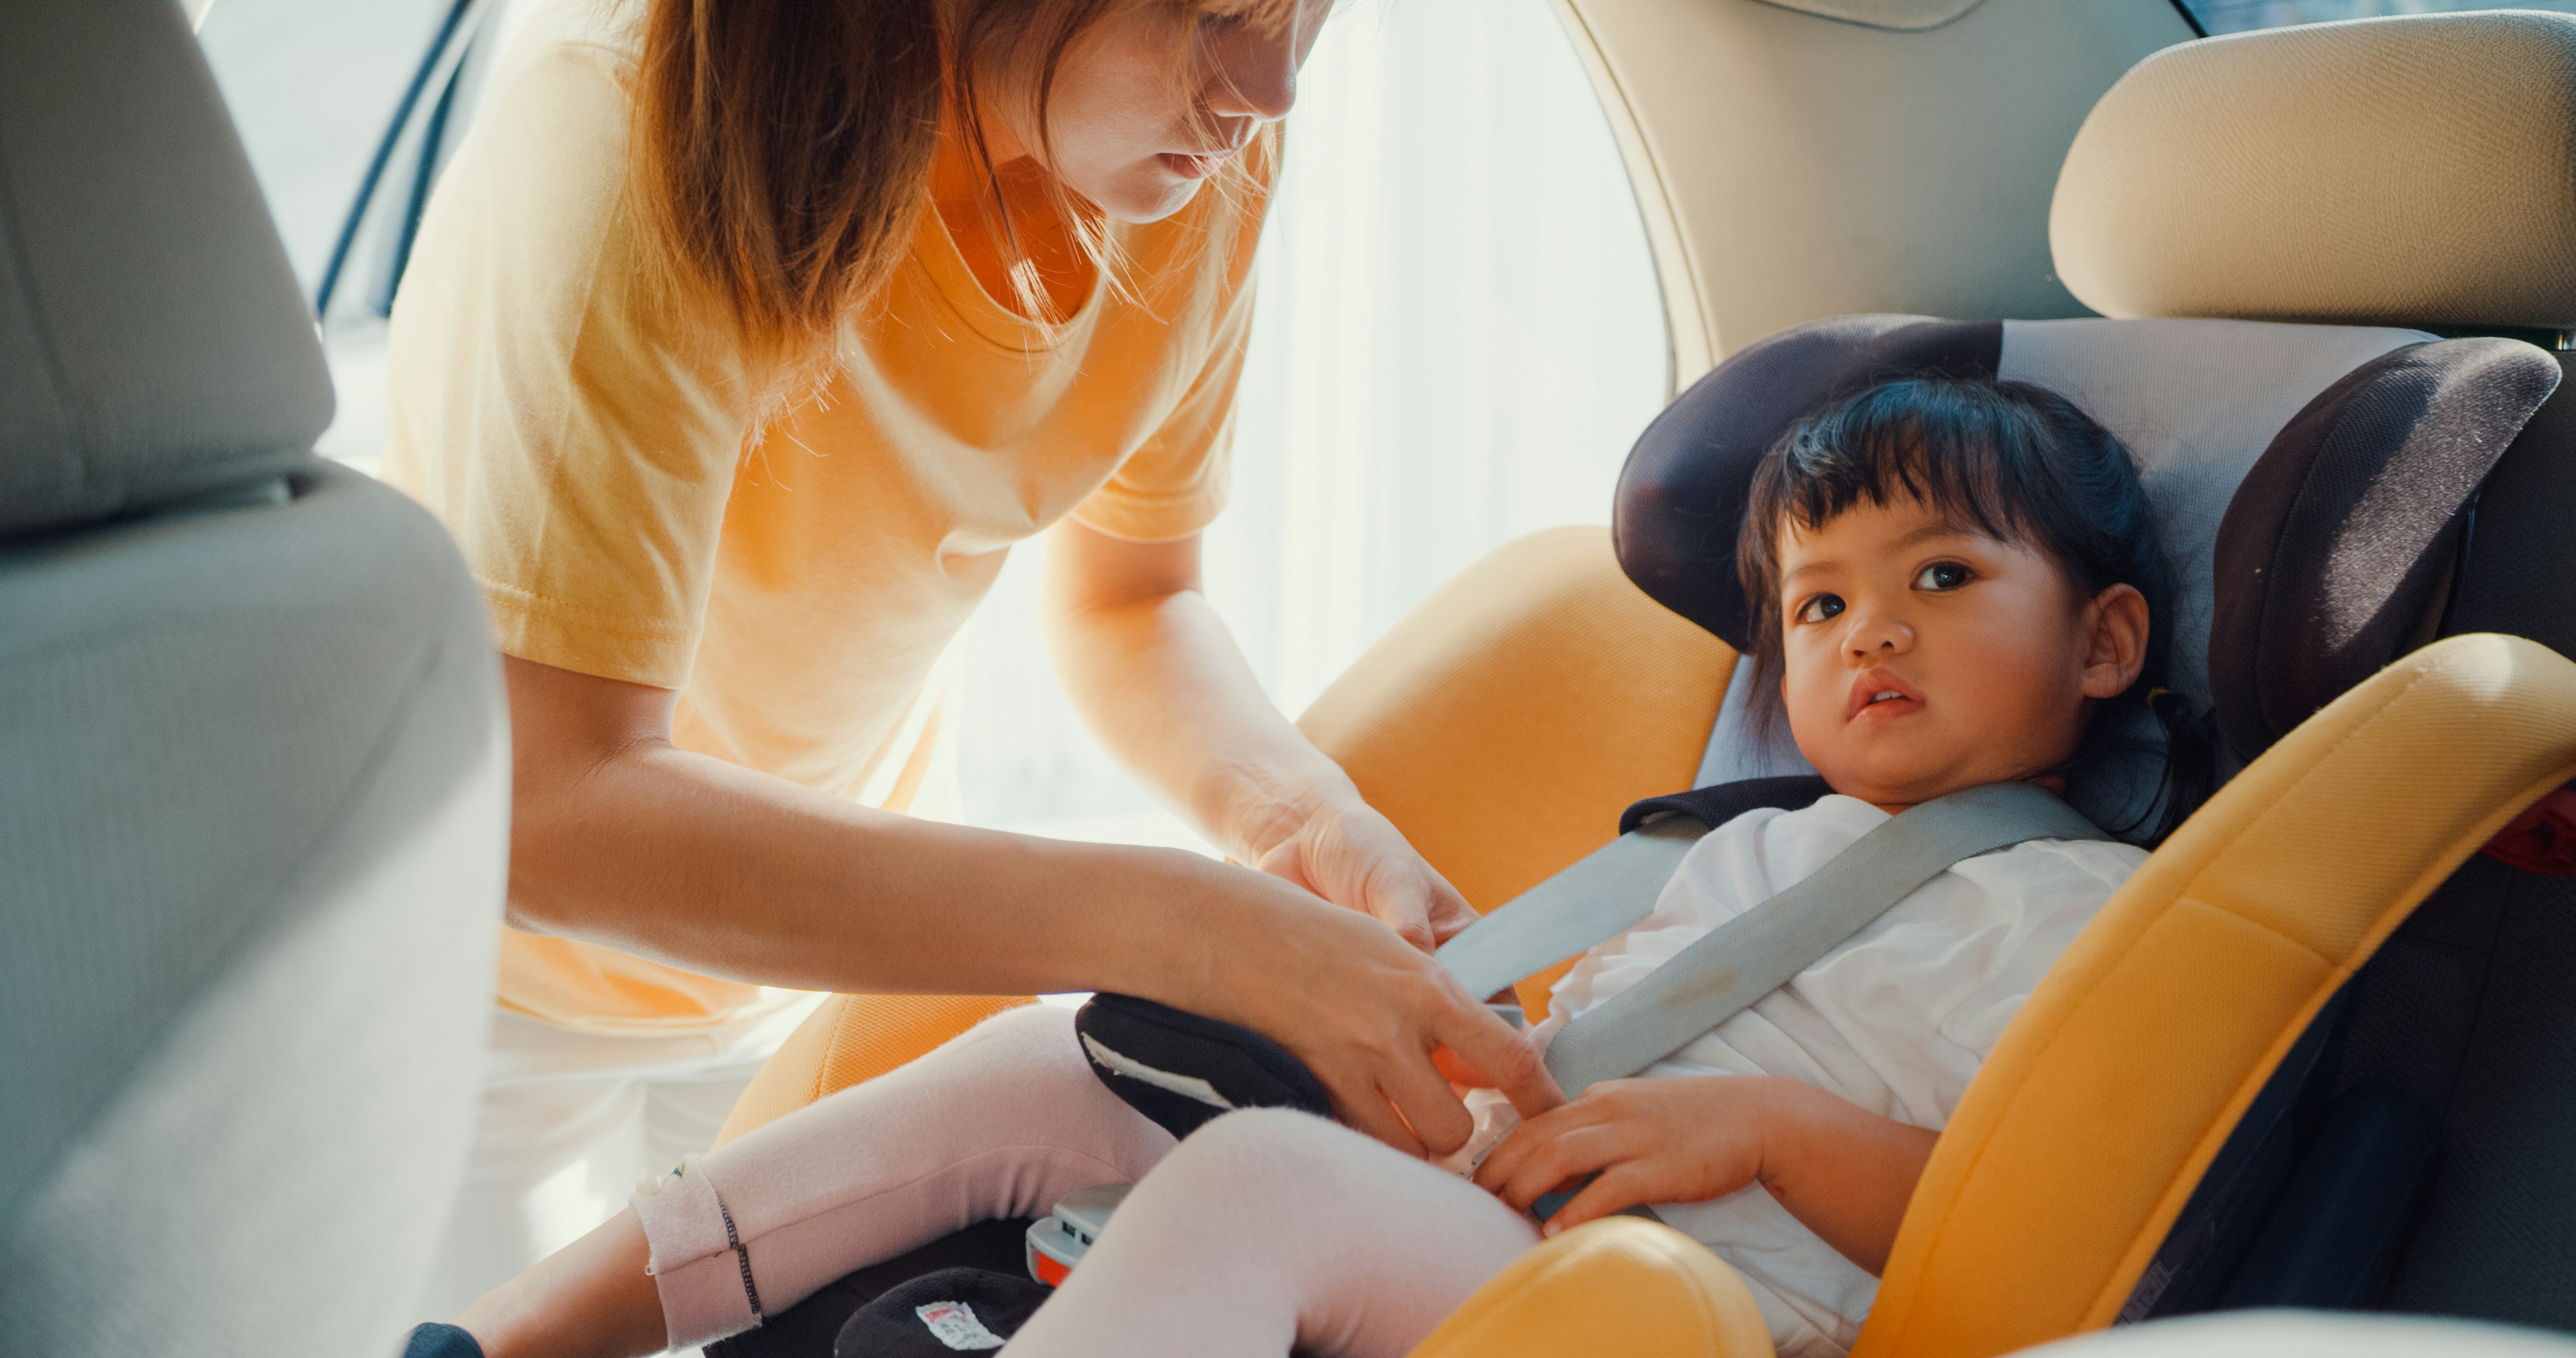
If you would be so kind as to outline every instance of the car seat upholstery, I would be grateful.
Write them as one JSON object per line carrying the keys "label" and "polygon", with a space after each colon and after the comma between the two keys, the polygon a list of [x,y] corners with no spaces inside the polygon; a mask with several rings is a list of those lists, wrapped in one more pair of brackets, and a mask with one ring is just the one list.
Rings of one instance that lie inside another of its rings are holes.
{"label": "car seat upholstery", "polygon": [[496,665],[463,563],[433,521],[399,495],[310,455],[333,402],[313,324],[184,15],[164,0],[0,0],[0,712],[0,1196],[0,1347],[14,1354],[351,1354],[391,1346],[460,1175],[482,1062],[504,877],[507,771]]}

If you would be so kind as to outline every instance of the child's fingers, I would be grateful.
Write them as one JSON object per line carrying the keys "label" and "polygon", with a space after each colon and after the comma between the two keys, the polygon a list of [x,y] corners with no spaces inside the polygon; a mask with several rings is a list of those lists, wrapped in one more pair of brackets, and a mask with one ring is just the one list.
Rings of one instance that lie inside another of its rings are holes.
{"label": "child's fingers", "polygon": [[1538,1198],[1622,1159],[1618,1136],[1610,1129],[1597,1125],[1574,1126],[1535,1143],[1491,1190],[1517,1210],[1527,1211]]}
{"label": "child's fingers", "polygon": [[1651,1170],[1641,1161],[1623,1160],[1605,1169],[1543,1224],[1542,1235],[1552,1237],[1581,1224],[1651,1201],[1656,1197]]}
{"label": "child's fingers", "polygon": [[1580,1101],[1563,1105],[1526,1122],[1514,1130],[1489,1151],[1473,1176],[1474,1182],[1499,1196],[1530,1157],[1548,1150],[1555,1140],[1573,1129],[1596,1121],[1594,1108]]}

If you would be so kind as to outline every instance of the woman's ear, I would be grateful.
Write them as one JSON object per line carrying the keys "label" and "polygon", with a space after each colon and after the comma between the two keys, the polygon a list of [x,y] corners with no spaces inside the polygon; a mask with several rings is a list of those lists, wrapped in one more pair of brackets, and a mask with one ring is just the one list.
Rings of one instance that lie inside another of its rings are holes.
{"label": "woman's ear", "polygon": [[2111,585],[2096,596],[2089,606],[2092,623],[2081,690],[2089,698],[2106,699],[2118,696],[2134,685],[2143,668],[2151,622],[2148,605],[2141,592],[2127,583]]}

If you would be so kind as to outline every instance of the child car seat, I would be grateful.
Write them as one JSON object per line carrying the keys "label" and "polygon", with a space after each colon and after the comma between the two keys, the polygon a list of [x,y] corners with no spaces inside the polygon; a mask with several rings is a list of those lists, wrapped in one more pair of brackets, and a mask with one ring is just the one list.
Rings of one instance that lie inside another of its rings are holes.
{"label": "child car seat", "polygon": [[[1731,535],[1710,519],[1727,448],[1761,440],[1769,402],[1792,405],[1841,370],[1929,367],[2030,378],[2071,393],[2139,452],[2182,569],[2210,593],[2204,673],[2225,747],[2249,764],[2115,899],[2026,1008],[1953,1117],[1911,1209],[1857,1353],[1988,1354],[2119,1321],[2241,1305],[2368,1306],[2576,1329],[2576,1010],[2561,999],[2576,940],[2566,778],[2576,771],[2576,629],[2563,512],[2576,501],[2576,410],[2535,363],[2569,356],[2351,327],[2172,319],[1966,324],[1846,317],[1745,349],[1680,401],[1632,458],[1619,515],[1621,559],[1669,604],[1724,627]],[[2392,322],[2554,339],[2576,316],[2569,129],[2576,126],[2576,23],[2557,16],[2481,14],[2326,25],[2187,45],[2151,57],[2104,97],[2070,150],[2051,219],[2058,270],[2077,295],[2116,317],[2222,316]],[[1671,1267],[1600,1245],[1649,1295],[1688,1296]],[[1507,1334],[1525,1310],[1492,1288],[1455,1319]],[[2547,396],[2500,451],[2480,424]],[[2227,500],[2223,449],[2269,448]],[[1561,1297],[1626,1296],[1595,1277]],[[1638,1352],[1739,1352],[1686,1341]],[[2210,482],[2176,499],[2176,472]]]}
{"label": "child car seat", "polygon": [[[2564,1013],[2536,983],[2563,972],[2573,924],[2558,881],[2473,853],[2576,768],[2576,642],[2557,507],[2576,502],[2570,399],[2555,392],[2558,358],[2493,336],[2576,324],[2575,20],[2472,14],[2327,26],[2187,45],[2147,60],[2102,99],[2066,159],[2051,238],[2067,286],[2117,320],[1969,323],[1877,316],[1814,323],[1741,351],[1684,397],[1642,442],[1621,490],[1618,555],[1650,593],[1725,633],[1735,525],[1721,471],[1844,380],[1925,367],[2036,380],[2071,394],[2138,451],[2187,581],[2180,688],[2212,707],[2229,750],[2249,763],[2118,895],[2026,1008],[1950,1122],[1907,1219],[1859,1351],[1985,1355],[2190,1303],[2282,1299],[2281,1287],[2378,1269],[2373,1293],[2402,1306],[2576,1328],[2564,1291],[2575,1147],[2549,1133],[2575,1093]],[[1620,805],[1759,758],[1728,736],[1734,652],[1652,607],[1618,578],[1600,534],[1562,529],[1504,549],[1437,594],[1320,698],[1301,724],[1474,903],[1489,909],[1607,839]],[[1610,1222],[1567,1234],[1488,1285],[1420,1353],[1767,1353],[1750,1300],[1706,1251],[1646,1223]],[[2439,1128],[2422,1208],[2390,1189],[2386,1166],[2422,1165],[2422,1121],[2359,1089],[2391,1083]],[[2435,1043],[2400,1022],[2423,975],[2443,981]],[[2308,1264],[2365,1218],[2384,1228],[2359,1260]],[[2443,896],[2385,950],[2380,944],[2437,885]],[[2327,1012],[2374,951],[2383,962]],[[2484,335],[2443,342],[2415,324]]]}

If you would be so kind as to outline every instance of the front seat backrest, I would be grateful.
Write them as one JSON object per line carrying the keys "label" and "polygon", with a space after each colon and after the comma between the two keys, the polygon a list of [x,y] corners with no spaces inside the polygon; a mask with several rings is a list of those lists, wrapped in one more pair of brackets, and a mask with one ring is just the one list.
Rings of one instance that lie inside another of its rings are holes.
{"label": "front seat backrest", "polygon": [[331,414],[330,386],[312,324],[213,82],[179,9],[165,0],[0,0],[0,714],[0,1210],[0,1349],[41,1355],[362,1354],[391,1344],[461,1173],[482,1057],[506,847],[506,761],[496,667],[470,581],[441,530],[407,499],[309,453]]}

